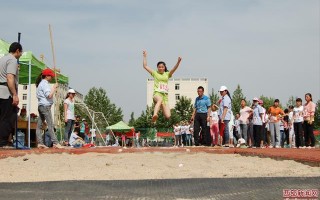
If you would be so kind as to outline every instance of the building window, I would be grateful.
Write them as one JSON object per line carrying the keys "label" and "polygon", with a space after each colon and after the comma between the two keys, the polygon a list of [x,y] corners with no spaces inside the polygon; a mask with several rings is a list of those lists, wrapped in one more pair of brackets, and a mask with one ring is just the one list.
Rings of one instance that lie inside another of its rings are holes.
{"label": "building window", "polygon": [[23,94],[23,100],[27,100],[27,94]]}
{"label": "building window", "polygon": [[28,86],[26,85],[24,85],[23,88],[23,90],[27,90]]}
{"label": "building window", "polygon": [[175,94],[175,98],[176,100],[180,100],[180,95],[179,94]]}
{"label": "building window", "polygon": [[22,104],[22,109],[26,109],[27,108],[27,104]]}
{"label": "building window", "polygon": [[175,90],[180,90],[180,84],[175,84]]}

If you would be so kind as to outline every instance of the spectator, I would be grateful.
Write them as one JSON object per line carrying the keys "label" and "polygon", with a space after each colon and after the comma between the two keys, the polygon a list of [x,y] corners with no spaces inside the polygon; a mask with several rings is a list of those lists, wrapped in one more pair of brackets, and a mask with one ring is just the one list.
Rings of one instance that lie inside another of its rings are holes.
{"label": "spectator", "polygon": [[90,129],[91,137],[90,136],[91,144],[93,144],[95,145],[96,139],[96,129]]}
{"label": "spectator", "polygon": [[78,115],[75,116],[74,127],[73,126],[74,130],[76,128],[80,129],[80,116]]}
{"label": "spectator", "polygon": [[[194,122],[194,142],[195,146],[199,146],[199,132],[204,142],[202,144],[206,143],[204,144],[210,145],[210,134],[208,134],[207,127],[207,122],[210,122],[210,118],[211,108],[210,109],[211,103],[209,97],[207,97],[204,93],[204,88],[200,85],[197,90],[198,96],[195,101],[193,112],[191,119],[192,122]],[[200,126],[201,128],[201,133],[200,130]]]}
{"label": "spectator", "polygon": [[303,117],[304,121],[303,125],[304,129],[305,145],[308,148],[315,148],[315,137],[313,131],[314,118],[315,112],[316,104],[312,102],[312,96],[310,93],[306,93],[305,96],[306,103],[304,105]]}
{"label": "spectator", "polygon": [[121,137],[121,141],[122,147],[126,147],[126,138],[125,134],[122,134]]}
{"label": "spectator", "polygon": [[274,103],[275,104],[268,109],[268,114],[270,115],[269,119],[270,121],[269,125],[271,136],[271,143],[270,148],[277,147],[275,148],[280,148],[280,116],[281,118],[284,114],[283,110],[279,107],[279,100],[277,99],[275,99]]}
{"label": "spectator", "polygon": [[212,143],[213,147],[214,146],[219,144],[219,118],[218,113],[217,111],[219,107],[217,105],[213,104],[212,104],[211,108],[210,119],[210,131]]}
{"label": "spectator", "polygon": [[14,128],[16,123],[19,100],[17,88],[18,88],[18,66],[17,61],[21,56],[23,51],[21,44],[15,42],[10,45],[9,49],[9,53],[0,59],[0,111],[1,109],[0,116],[0,148],[10,148],[8,143],[10,134],[14,132]]}
{"label": "spectator", "polygon": [[191,126],[189,121],[188,123],[186,120],[186,126],[185,124],[186,128],[186,146],[191,146],[192,142],[192,134],[190,128],[191,130]]}
{"label": "spectator", "polygon": [[139,131],[135,133],[135,146],[138,148],[140,148],[139,140],[140,138],[140,133],[141,135],[140,131]]}
{"label": "spectator", "polygon": [[36,133],[36,135],[38,143],[37,147],[40,148],[46,148],[48,147],[44,145],[42,135],[42,128],[44,123],[46,122],[50,137],[54,148],[63,148],[58,142],[58,141],[54,132],[53,122],[52,117],[51,111],[51,107],[53,103],[53,98],[55,93],[58,86],[57,82],[51,89],[49,83],[55,75],[53,71],[48,68],[43,70],[41,74],[37,77],[36,84],[37,89],[36,90],[36,94],[38,101],[38,106],[39,116],[37,124]]}
{"label": "spectator", "polygon": [[230,120],[228,124],[229,128],[229,139],[228,144],[229,142],[229,147],[232,147],[233,149],[234,145],[234,126],[235,118],[232,111],[231,112],[231,116]]}
{"label": "spectator", "polygon": [[[284,132],[284,136],[281,141],[281,146],[282,148],[286,147],[284,148],[289,148],[290,146],[289,131],[289,110],[287,109],[284,110],[285,115],[283,116]],[[285,144],[286,141],[286,146]]]}
{"label": "spectator", "polygon": [[69,89],[65,100],[64,103],[64,112],[65,130],[65,135],[64,137],[65,141],[65,145],[68,145],[68,142],[73,129],[75,119],[74,108],[74,98],[76,93],[73,89]]}
{"label": "spectator", "polygon": [[174,128],[175,140],[175,146],[179,147],[180,145],[181,147],[181,126],[180,128],[179,123],[177,123],[172,127]]}
{"label": "spectator", "polygon": [[296,105],[293,110],[293,119],[294,125],[295,143],[295,147],[298,148],[303,147],[303,126],[302,124],[304,120],[303,117],[303,113],[304,109],[302,105],[302,100],[301,98],[297,98],[296,101]]}
{"label": "spectator", "polygon": [[231,109],[232,107],[231,100],[232,102],[230,94],[226,86],[221,86],[219,91],[221,96],[222,96],[222,100],[220,104],[219,115],[220,122],[219,123],[219,129],[223,134],[223,142],[225,147],[229,147],[229,123],[231,119]]}
{"label": "spectator", "polygon": [[293,124],[293,110],[294,108],[291,104],[289,107],[289,115],[288,113],[289,119],[289,144],[290,148],[293,148],[295,145],[295,138]]}
{"label": "spectator", "polygon": [[79,136],[78,135],[80,130],[78,129],[80,128],[75,128],[73,132],[70,137],[69,142],[69,144],[73,147],[77,147],[75,148],[81,147],[85,144],[84,140]]}
{"label": "spectator", "polygon": [[87,144],[88,142],[87,138],[86,140],[85,129],[85,124],[86,120],[87,119],[83,118],[81,123],[79,127],[80,128],[80,132],[79,135],[82,139],[86,141]]}
{"label": "spectator", "polygon": [[240,118],[239,116],[240,128],[240,135],[245,141],[247,145],[248,143],[248,131],[249,117],[252,112],[252,108],[251,108],[246,105],[246,101],[247,100],[243,99],[241,101]]}
{"label": "spectator", "polygon": [[262,128],[263,122],[262,123],[263,113],[264,115],[262,107],[259,104],[259,99],[255,97],[254,99],[253,97],[253,102],[254,106],[253,113],[252,121],[253,125],[253,133],[254,141],[253,148],[259,147],[261,148],[265,147],[263,145],[263,140],[261,132],[262,132]]}
{"label": "spectator", "polygon": [[239,113],[237,113],[234,121],[233,130],[233,135],[237,142],[240,138],[241,138],[239,132],[240,134],[240,123],[239,119],[240,117]]}
{"label": "spectator", "polygon": [[262,133],[261,131],[262,138],[264,145],[264,147],[268,145],[268,141],[267,137],[268,133],[268,116],[266,112],[266,110],[263,105],[263,100],[259,99],[258,101],[260,106],[261,106],[263,112],[262,119]]}
{"label": "spectator", "polygon": [[106,135],[106,146],[109,146],[110,144],[110,132],[107,132]]}

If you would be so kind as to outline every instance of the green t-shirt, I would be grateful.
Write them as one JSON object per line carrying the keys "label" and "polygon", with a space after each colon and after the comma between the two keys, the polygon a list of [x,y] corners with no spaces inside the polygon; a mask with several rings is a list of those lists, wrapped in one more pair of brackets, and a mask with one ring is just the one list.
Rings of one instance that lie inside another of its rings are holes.
{"label": "green t-shirt", "polygon": [[169,72],[165,72],[162,74],[161,74],[157,71],[152,71],[152,72],[151,76],[152,75],[154,79],[154,91],[157,92],[164,93],[168,93],[168,82],[169,78],[172,78],[170,77],[169,76]]}

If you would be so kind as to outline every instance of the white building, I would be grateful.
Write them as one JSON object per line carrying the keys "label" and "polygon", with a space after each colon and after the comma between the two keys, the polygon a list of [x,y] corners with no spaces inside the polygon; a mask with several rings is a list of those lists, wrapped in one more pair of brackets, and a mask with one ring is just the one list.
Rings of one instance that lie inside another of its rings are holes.
{"label": "white building", "polygon": [[[200,86],[204,87],[204,94],[207,95],[208,93],[208,79],[206,78],[170,78],[169,81],[168,85],[169,89],[168,98],[170,109],[174,108],[176,103],[182,96],[186,96],[187,98],[191,98],[191,99],[193,103],[195,99],[198,95],[197,92],[197,88]],[[154,83],[154,79],[153,78],[149,78],[148,80],[147,78],[147,104],[148,106],[152,106],[153,100]]]}
{"label": "white building", "polygon": [[[29,102],[28,96],[29,86],[27,85],[19,85],[18,89],[19,103],[19,107],[20,109],[24,108],[27,109],[27,116],[32,113],[36,114],[37,116],[39,115],[38,110],[38,101],[36,95],[36,88],[35,84],[31,84],[30,87],[30,97],[31,101],[30,106],[30,113],[28,113],[28,108],[27,106]],[[67,92],[69,88],[68,86],[63,84],[59,84],[52,108],[51,107],[52,114],[54,117],[54,123],[56,124],[57,119],[59,113],[55,112],[55,107],[56,103],[62,104],[66,96]],[[83,95],[76,91],[77,92],[75,98],[76,102],[82,102],[83,100]],[[50,85],[53,86],[53,84]]]}

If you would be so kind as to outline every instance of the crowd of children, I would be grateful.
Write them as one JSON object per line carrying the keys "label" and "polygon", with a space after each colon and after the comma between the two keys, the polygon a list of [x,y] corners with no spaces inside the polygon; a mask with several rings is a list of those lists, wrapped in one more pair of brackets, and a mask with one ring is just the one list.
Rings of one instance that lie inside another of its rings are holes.
{"label": "crowd of children", "polygon": [[[280,103],[278,99],[275,100],[273,105],[269,108],[264,108],[264,103],[261,99],[253,98],[253,104],[248,107],[245,99],[241,99],[241,106],[239,112],[234,116],[231,111],[231,119],[228,125],[229,131],[229,141],[223,141],[224,133],[225,132],[219,131],[219,116],[218,111],[219,107],[215,104],[211,105],[210,114],[210,120],[206,126],[210,126],[211,146],[222,147],[235,147],[235,146],[243,148],[315,148],[315,137],[313,131],[314,118],[316,105],[312,101],[312,95],[308,92],[305,96],[306,103],[303,106],[301,98],[296,98],[296,106],[290,106],[283,110],[280,107]],[[175,138],[174,146],[191,146],[193,143],[193,129],[193,124],[187,121],[183,121],[174,125],[173,127]],[[201,142],[202,135],[198,133],[200,137],[200,144],[208,145]]]}

